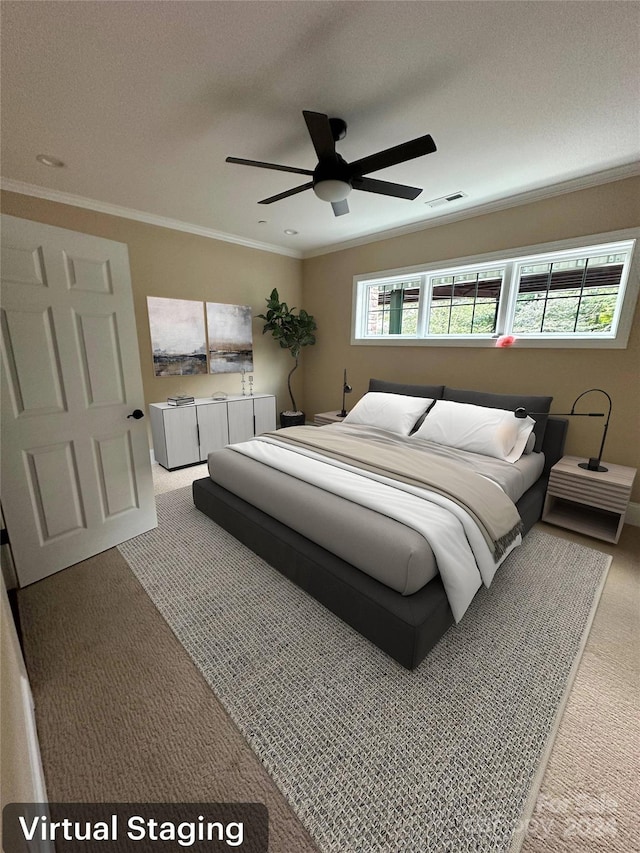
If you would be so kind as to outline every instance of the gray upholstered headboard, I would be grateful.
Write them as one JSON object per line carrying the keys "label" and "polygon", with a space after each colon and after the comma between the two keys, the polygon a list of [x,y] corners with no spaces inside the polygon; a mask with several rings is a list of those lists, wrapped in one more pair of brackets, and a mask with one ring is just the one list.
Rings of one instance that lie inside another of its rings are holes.
{"label": "gray upholstered headboard", "polygon": [[545,455],[545,463],[543,474],[548,475],[552,466],[561,459],[564,454],[564,450],[568,426],[568,420],[550,415],[547,420],[542,447],[542,451]]}

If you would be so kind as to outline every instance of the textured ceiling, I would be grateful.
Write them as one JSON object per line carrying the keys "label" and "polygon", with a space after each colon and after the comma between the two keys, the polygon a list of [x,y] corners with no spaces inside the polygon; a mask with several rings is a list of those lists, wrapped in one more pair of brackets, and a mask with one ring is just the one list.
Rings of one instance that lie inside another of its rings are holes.
{"label": "textured ceiling", "polygon": [[[395,229],[404,229],[544,190],[554,192],[568,182],[585,185],[635,172],[640,155],[640,4],[633,2],[417,2],[171,2],[39,2],[3,0],[2,7],[2,176],[5,187],[60,197],[71,196],[181,222],[189,226],[307,254]],[[439,149],[432,155],[377,172],[374,177],[424,188],[414,202],[353,191],[349,198],[351,214],[337,218],[310,190],[272,205],[257,205],[258,200],[306,182],[302,176],[226,164],[227,154],[312,169],[317,163],[302,115],[303,108],[343,118],[348,124],[347,137],[337,147],[347,162],[430,132]],[[423,202],[460,190],[465,198],[434,211]],[[64,160],[64,169],[50,169],[35,161],[42,152]]]}

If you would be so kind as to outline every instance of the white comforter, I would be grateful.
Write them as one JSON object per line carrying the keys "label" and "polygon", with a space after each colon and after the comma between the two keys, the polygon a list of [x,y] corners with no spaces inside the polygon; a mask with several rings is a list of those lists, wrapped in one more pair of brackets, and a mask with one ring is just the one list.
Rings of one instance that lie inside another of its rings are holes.
{"label": "white comforter", "polygon": [[482,584],[489,586],[498,567],[512,549],[521,543],[520,535],[499,561],[495,563],[493,555],[476,523],[466,511],[452,500],[425,489],[395,481],[378,474],[360,469],[343,462],[328,458],[311,450],[282,445],[271,435],[232,445],[232,449],[271,467],[395,519],[417,531],[427,540],[436,558],[443,584],[456,622],[460,620]]}

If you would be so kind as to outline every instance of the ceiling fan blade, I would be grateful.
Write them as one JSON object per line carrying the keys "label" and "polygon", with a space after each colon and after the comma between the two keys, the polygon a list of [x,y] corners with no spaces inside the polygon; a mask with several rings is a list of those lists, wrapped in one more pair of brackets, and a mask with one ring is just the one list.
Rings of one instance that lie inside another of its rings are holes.
{"label": "ceiling fan blade", "polygon": [[422,156],[435,152],[437,149],[434,141],[430,135],[426,135],[353,162],[348,166],[352,176],[360,176]]}
{"label": "ceiling fan blade", "polygon": [[258,202],[260,204],[270,204],[298,193],[313,187],[313,181],[308,183],[283,192]]}
{"label": "ceiling fan blade", "polygon": [[331,204],[335,217],[350,213],[348,203],[346,199],[340,201],[331,203]]}
{"label": "ceiling fan blade", "polygon": [[315,150],[319,161],[336,158],[335,143],[329,119],[327,115],[309,111],[303,111],[303,115]]}
{"label": "ceiling fan blade", "polygon": [[258,161],[232,157],[227,157],[225,162],[275,170],[312,176],[314,172],[310,170]]}
{"label": "ceiling fan blade", "polygon": [[375,193],[411,200],[415,199],[422,191],[422,189],[405,185],[398,184],[366,177],[354,177],[352,180],[353,189]]}

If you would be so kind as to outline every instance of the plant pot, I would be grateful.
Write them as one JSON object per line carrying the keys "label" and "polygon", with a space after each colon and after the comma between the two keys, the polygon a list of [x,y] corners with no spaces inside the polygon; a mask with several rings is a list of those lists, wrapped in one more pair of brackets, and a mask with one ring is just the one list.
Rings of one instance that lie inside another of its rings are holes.
{"label": "plant pot", "polygon": [[280,423],[282,428],[299,425],[305,425],[305,413],[298,411],[296,412],[280,412]]}

